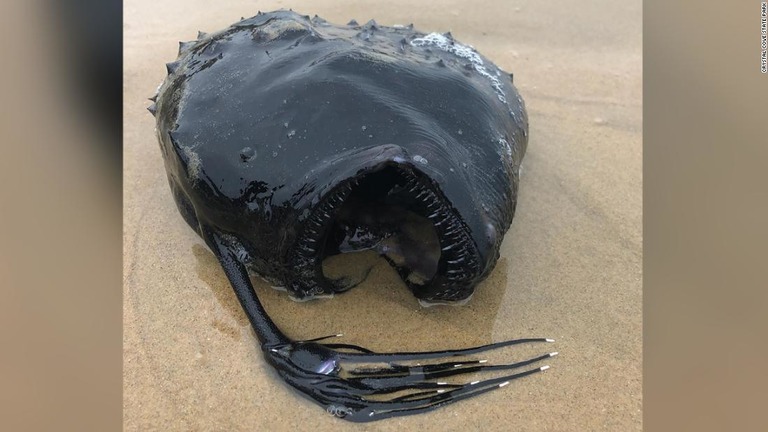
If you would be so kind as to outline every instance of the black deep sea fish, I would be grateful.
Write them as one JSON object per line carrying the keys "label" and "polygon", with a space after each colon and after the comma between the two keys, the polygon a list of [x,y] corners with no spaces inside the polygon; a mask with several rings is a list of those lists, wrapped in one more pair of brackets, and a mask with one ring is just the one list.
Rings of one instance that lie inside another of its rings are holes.
{"label": "black deep sea fish", "polygon": [[168,73],[149,109],[156,116],[158,137],[174,199],[185,221],[201,236],[219,260],[260,341],[265,358],[285,381],[338,417],[361,422],[422,412],[502,387],[511,380],[547,369],[547,365],[483,381],[457,383],[436,381],[469,372],[519,369],[556,354],[547,354],[514,364],[488,365],[482,360],[450,359],[521,343],[552,341],[544,338],[515,340],[453,351],[410,353],[376,353],[358,346],[326,342],[331,336],[297,342],[284,335],[265,312],[249,280],[250,271],[287,290],[295,300],[342,293],[360,281],[347,277],[332,279],[323,275],[323,259],[339,254],[373,249],[389,261],[415,296],[424,303],[455,303],[468,300],[479,282],[495,267],[503,235],[509,228],[515,210],[520,167],[527,143],[527,114],[510,76],[475,51],[447,34],[423,34],[408,26],[381,27],[373,21],[337,26],[289,11],[279,11],[246,18],[222,31],[180,44],[178,60],[167,65]]}

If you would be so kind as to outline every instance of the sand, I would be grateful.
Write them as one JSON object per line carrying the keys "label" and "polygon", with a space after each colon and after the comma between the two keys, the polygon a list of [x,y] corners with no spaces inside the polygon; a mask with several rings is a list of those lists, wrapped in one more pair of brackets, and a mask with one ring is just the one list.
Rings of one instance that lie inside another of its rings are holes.
{"label": "sand", "polygon": [[458,40],[472,45],[513,75],[527,106],[530,120],[530,143],[524,161],[517,215],[504,241],[498,265],[467,306],[422,309],[386,263],[379,261],[364,284],[331,300],[297,304],[259,280],[254,280],[257,293],[279,326],[292,337],[305,338],[343,332],[345,341],[380,351],[455,348],[526,336],[553,337],[557,343],[502,351],[492,359],[509,361],[552,350],[560,351],[547,372],[516,381],[501,390],[429,413],[368,424],[363,430],[640,430],[642,426],[642,61],[640,1],[546,2],[493,0],[484,3],[457,1],[425,4],[395,0],[384,2],[227,2],[134,0],[125,4],[124,159],[124,426],[127,431],[162,430],[358,430],[362,428],[327,415],[320,407],[294,393],[261,358],[254,335],[213,255],[180,217],[170,193],[146,98],[152,95],[165,74],[164,63],[175,59],[178,40],[191,40],[198,30],[214,31],[256,11],[287,7],[337,23],[374,18],[382,25],[414,23],[422,31],[451,31]]}

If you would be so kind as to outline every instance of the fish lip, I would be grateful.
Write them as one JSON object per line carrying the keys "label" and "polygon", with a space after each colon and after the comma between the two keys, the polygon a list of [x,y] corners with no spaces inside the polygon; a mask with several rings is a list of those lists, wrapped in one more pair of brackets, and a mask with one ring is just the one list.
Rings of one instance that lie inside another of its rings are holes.
{"label": "fish lip", "polygon": [[289,265],[292,270],[292,280],[287,283],[293,296],[300,300],[324,297],[338,291],[324,275],[322,269],[324,242],[335,213],[352,189],[366,176],[389,167],[397,169],[407,181],[412,182],[415,188],[412,192],[413,196],[422,195],[420,204],[425,206],[419,213],[431,212],[423,215],[434,224],[440,244],[441,251],[436,274],[426,285],[419,285],[407,280],[408,270],[393,265],[403,281],[418,299],[429,302],[442,303],[462,302],[473,294],[474,286],[481,275],[480,255],[477,246],[461,216],[441,191],[439,185],[407,157],[399,146],[389,146],[376,157],[369,160],[364,168],[351,171],[336,182],[310,210],[304,222],[294,246],[289,253]]}

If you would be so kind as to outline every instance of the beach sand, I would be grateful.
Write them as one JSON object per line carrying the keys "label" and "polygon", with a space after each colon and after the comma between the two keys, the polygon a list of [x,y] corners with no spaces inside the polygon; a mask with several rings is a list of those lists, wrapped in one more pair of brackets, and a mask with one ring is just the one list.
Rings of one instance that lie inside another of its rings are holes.
{"label": "beach sand", "polygon": [[450,31],[460,41],[473,46],[513,76],[529,110],[530,134],[515,220],[505,238],[497,267],[466,306],[422,309],[391,268],[380,259],[363,285],[333,299],[297,304],[259,280],[253,280],[258,294],[276,323],[295,339],[344,332],[343,341],[379,351],[457,348],[522,337],[551,337],[557,343],[504,350],[491,359],[511,361],[558,350],[546,372],[512,382],[506,388],[425,414],[367,424],[363,430],[594,430],[629,431],[642,429],[642,76],[641,1],[546,2],[494,0],[484,2],[336,1],[221,2],[136,0],[125,3],[124,158],[124,427],[126,431],[166,430],[283,430],[342,431],[362,428],[327,415],[322,408],[294,393],[263,360],[249,324],[213,254],[181,218],[171,196],[147,101],[165,75],[165,63],[175,59],[178,41],[193,39],[198,31],[216,31],[245,16],[282,7],[342,24],[353,18],[362,23],[374,17],[382,25],[414,23],[420,31]]}

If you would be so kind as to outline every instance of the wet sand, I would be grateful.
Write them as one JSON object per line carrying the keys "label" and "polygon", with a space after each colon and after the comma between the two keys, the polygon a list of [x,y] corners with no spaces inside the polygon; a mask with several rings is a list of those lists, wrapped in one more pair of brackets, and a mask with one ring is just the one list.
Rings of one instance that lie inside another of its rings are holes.
{"label": "wet sand", "polygon": [[586,5],[574,0],[556,3],[494,0],[480,4],[462,1],[422,4],[395,0],[380,4],[373,2],[225,2],[136,0],[125,4],[124,165],[124,426],[127,431],[162,430],[357,430],[361,428],[326,415],[322,408],[296,395],[261,358],[253,333],[213,254],[183,221],[172,200],[147,101],[165,75],[164,63],[175,59],[178,40],[192,40],[198,30],[216,31],[244,16],[284,7],[339,23],[374,18],[382,25],[414,23],[420,31],[450,31],[458,40],[471,45],[515,77],[515,83],[526,102],[530,121],[530,141],[524,164],[517,215],[504,241],[498,265],[467,306],[423,309],[386,263],[380,260],[362,285],[333,299],[297,304],[256,278],[254,287],[271,315],[289,336],[304,338],[343,332],[345,341],[379,351],[456,348],[527,336],[556,338],[557,343],[505,350],[490,359],[512,361],[552,350],[560,351],[547,372],[516,381],[500,390],[425,414],[368,424],[363,430],[640,430],[642,426],[642,127],[641,3],[598,0]]}

